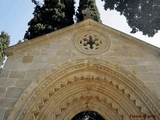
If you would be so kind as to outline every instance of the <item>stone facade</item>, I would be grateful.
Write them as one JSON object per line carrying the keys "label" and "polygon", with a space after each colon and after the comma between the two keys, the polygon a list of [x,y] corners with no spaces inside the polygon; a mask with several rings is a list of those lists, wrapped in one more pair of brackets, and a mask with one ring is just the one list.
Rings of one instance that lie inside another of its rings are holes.
{"label": "stone facade", "polygon": [[142,119],[146,116],[152,116],[148,119],[160,119],[160,49],[150,45],[132,37],[89,19],[82,22],[34,39],[16,45],[8,48],[5,52],[8,58],[0,77],[0,120],[63,120],[69,120],[79,113],[86,110],[96,111],[106,119],[111,120],[117,120]]}

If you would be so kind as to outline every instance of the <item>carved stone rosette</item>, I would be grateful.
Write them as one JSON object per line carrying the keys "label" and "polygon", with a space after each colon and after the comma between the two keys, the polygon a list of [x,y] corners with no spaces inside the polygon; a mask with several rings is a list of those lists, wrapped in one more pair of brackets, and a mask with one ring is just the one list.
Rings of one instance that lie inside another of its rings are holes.
{"label": "carved stone rosette", "polygon": [[106,35],[94,30],[85,30],[81,32],[79,32],[76,34],[75,35],[73,39],[73,42],[75,46],[78,50],[79,51],[84,54],[91,55],[99,54],[104,52],[108,50],[110,46],[110,41],[108,36],[106,36]]}

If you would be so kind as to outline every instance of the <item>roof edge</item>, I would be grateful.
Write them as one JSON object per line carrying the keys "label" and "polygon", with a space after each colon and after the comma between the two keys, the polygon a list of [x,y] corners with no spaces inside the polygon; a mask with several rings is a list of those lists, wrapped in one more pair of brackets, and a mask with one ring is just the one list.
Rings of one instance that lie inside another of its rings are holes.
{"label": "roof edge", "polygon": [[108,32],[113,34],[114,33],[115,33],[120,37],[124,38],[125,40],[135,44],[141,47],[142,48],[144,48],[153,51],[153,50],[159,53],[160,55],[160,48],[157,47],[143,41],[139,39],[129,35],[123,32],[117,30],[101,23],[95,21],[91,19],[86,19],[88,20],[85,20],[76,24],[71,25],[53,32],[37,37],[21,43],[16,44],[7,48],[5,51],[5,55],[9,56],[13,55],[19,51],[20,51],[28,47],[44,42],[50,40],[48,39],[52,39],[58,36],[59,36],[59,34],[65,33],[71,30],[72,30],[77,27],[83,27],[83,25],[87,25],[86,24],[90,26],[99,27],[104,27],[104,30],[108,30]]}

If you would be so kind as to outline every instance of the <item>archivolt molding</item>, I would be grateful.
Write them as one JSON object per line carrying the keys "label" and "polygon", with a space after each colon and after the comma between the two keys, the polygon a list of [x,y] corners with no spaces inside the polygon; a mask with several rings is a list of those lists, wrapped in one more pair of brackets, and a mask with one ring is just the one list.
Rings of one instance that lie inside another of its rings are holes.
{"label": "archivolt molding", "polygon": [[[46,117],[43,113],[50,109],[50,104],[52,104],[55,109],[53,110],[59,110],[56,112],[51,110],[53,115],[56,119],[64,117],[61,113],[70,110],[68,106],[79,103],[84,107],[83,109],[87,110],[86,104],[82,104],[82,101],[86,101],[90,99],[90,101],[95,101],[100,103],[105,104],[106,108],[105,110],[109,109],[116,112],[118,119],[125,118],[129,116],[129,114],[154,114],[158,119],[160,114],[159,108],[156,105],[156,97],[150,93],[140,80],[128,71],[118,66],[112,64],[106,61],[95,59],[97,58],[85,58],[81,59],[72,60],[58,66],[42,75],[35,83],[31,84],[16,104],[13,110],[8,119],[13,120],[37,119],[41,119],[38,117],[41,116],[41,118]],[[83,94],[83,90],[90,92],[90,90],[92,94]],[[77,92],[78,96],[75,97],[76,93],[70,94],[73,92]],[[124,98],[126,104],[122,99],[118,100],[118,98]],[[111,102],[106,101],[109,99],[113,99]],[[95,104],[92,108],[97,107]],[[61,93],[64,96],[60,96]],[[71,90],[72,86],[74,89]],[[65,94],[66,90],[68,92]],[[52,102],[57,103],[53,104]]]}
{"label": "archivolt molding", "polygon": [[[130,110],[130,113],[134,113],[134,110],[137,111],[135,114],[139,113],[139,106],[135,107],[133,111],[133,107],[134,105],[129,106],[130,109],[126,108],[128,107],[123,107],[125,106],[123,101],[118,99],[121,99],[116,89],[112,89],[112,85],[109,81],[108,83],[105,79],[106,83],[104,85],[100,86],[97,84],[99,82],[99,78],[92,79],[92,82],[86,84],[87,81],[88,83],[88,78],[83,78],[82,80],[80,77],[78,81],[76,77],[76,83],[75,82],[75,81],[70,82],[70,85],[66,86],[66,88],[62,88],[63,90],[67,94],[66,96],[61,94],[62,96],[61,101],[55,103],[54,100],[57,97],[51,98],[51,99],[48,103],[46,114],[47,113],[50,111],[54,111],[55,110],[54,107],[50,107],[52,108],[48,109],[48,106],[56,106],[57,103],[59,107],[57,112],[51,112],[54,113],[55,118],[59,119],[60,120],[65,118],[62,118],[72,111],[76,112],[73,110],[82,105],[82,110],[94,110],[95,107],[99,107],[98,111],[97,109],[98,113],[101,109],[104,109],[105,112],[103,112],[102,116],[106,116],[103,118],[107,118],[106,115],[107,113],[111,115],[113,114],[112,118],[116,117],[117,120],[120,119],[124,118],[129,112]],[[124,101],[130,105],[131,104],[132,104],[130,100],[123,99]],[[67,90],[67,86],[70,89],[74,89],[74,94],[73,91],[70,95],[70,90]],[[41,113],[45,114],[45,108],[44,111],[40,112],[41,115]],[[39,115],[40,118],[45,119],[47,118],[43,118],[41,117],[43,116]],[[78,84],[73,86],[72,84]],[[81,86],[83,86],[83,88],[80,89]],[[73,105],[76,104],[77,104],[77,106]],[[123,93],[124,92],[120,93],[123,94]],[[82,112],[80,111],[79,111],[77,112]],[[72,117],[73,116],[69,117],[72,118]],[[127,99],[127,94],[126,97]],[[100,105],[97,104],[99,103]],[[105,109],[104,107],[105,105]]]}
{"label": "archivolt molding", "polygon": [[[69,105],[71,106],[67,106],[67,108],[61,108],[59,112],[52,114],[54,115],[56,119],[60,120],[65,119],[65,120],[67,119],[71,120],[77,113],[88,110],[97,111],[106,119],[110,119],[110,120],[112,119],[121,120],[123,117],[124,116],[118,113],[118,108],[114,108],[113,109],[112,104],[107,103],[109,104],[103,103],[107,99],[104,99],[104,101],[97,99],[96,95],[95,97],[94,95],[93,98],[89,96],[81,96],[80,99],[73,98],[75,99],[73,99],[74,101]],[[88,103],[88,99],[89,97],[90,101]],[[72,110],[68,108],[74,108]]]}
{"label": "archivolt molding", "polygon": [[[108,110],[106,106],[105,109],[103,109],[104,107],[103,105],[103,108],[102,108],[101,104],[102,105],[101,103],[100,105],[98,101],[90,101],[93,102],[98,105],[96,106],[92,106],[92,111],[97,111],[102,115],[100,116],[104,116],[102,117],[106,119],[106,120],[110,120],[114,119],[118,120],[119,118],[118,117],[122,118],[120,117],[122,116],[119,116],[115,115],[112,111],[111,112],[109,108]],[[73,111],[69,111],[67,115],[65,116],[67,117],[62,117],[67,120],[71,120],[75,115],[83,111],[86,111],[86,107],[85,109],[86,105],[85,104],[84,105],[82,101],[78,103],[76,103],[76,108],[73,109]],[[83,102],[85,103],[85,101]],[[107,113],[106,111],[107,109]]]}
{"label": "archivolt molding", "polygon": [[[134,114],[144,114],[149,113],[148,109],[146,108],[144,104],[139,101],[142,101],[138,98],[134,96],[134,93],[129,92],[129,90],[120,84],[113,81],[108,80],[105,78],[101,78],[100,76],[96,76],[86,73],[88,74],[82,76],[78,78],[74,76],[73,78],[68,78],[67,84],[65,84],[57,85],[61,87],[54,89],[57,91],[53,94],[54,93],[47,93],[50,94],[45,96],[54,95],[54,97],[46,98],[42,98],[42,101],[46,100],[51,101],[53,101],[53,102],[52,106],[48,101],[47,105],[52,107],[46,112],[46,114],[50,111],[57,109],[59,110],[54,114],[55,118],[59,119],[63,119],[61,115],[64,115],[64,111],[68,108],[73,108],[69,105],[73,105],[73,104],[83,100],[89,100],[88,102],[91,100],[95,100],[106,105],[108,107],[109,107],[112,112],[116,113],[118,119],[127,118],[131,113]],[[45,114],[45,111],[39,111],[41,110],[41,106],[43,106],[44,102],[41,102],[37,107],[38,109],[32,113],[35,119],[38,115],[43,119],[47,119],[42,117],[44,115],[39,115],[40,113]],[[84,94],[81,94],[80,88],[85,91],[88,91]],[[54,99],[57,99],[56,94],[58,98],[60,94],[62,98],[59,98],[59,101],[54,101]],[[74,90],[75,93],[70,94],[71,90],[70,89]],[[93,108],[88,108],[87,103],[86,106],[86,110],[91,109]],[[65,91],[65,93],[59,92],[60,91]],[[76,93],[80,93],[77,96]],[[121,108],[124,110],[119,110]],[[68,87],[68,89],[64,89]],[[63,82],[62,80],[60,83]],[[102,93],[103,91],[103,94],[99,94]],[[123,96],[124,98],[120,97]],[[70,96],[69,97],[69,98],[66,97]],[[36,106],[32,107],[35,108],[35,107]],[[75,107],[76,106],[72,107],[75,108]],[[63,89],[65,90],[60,90]],[[125,100],[125,105],[124,103]],[[126,112],[121,112],[124,111]]]}

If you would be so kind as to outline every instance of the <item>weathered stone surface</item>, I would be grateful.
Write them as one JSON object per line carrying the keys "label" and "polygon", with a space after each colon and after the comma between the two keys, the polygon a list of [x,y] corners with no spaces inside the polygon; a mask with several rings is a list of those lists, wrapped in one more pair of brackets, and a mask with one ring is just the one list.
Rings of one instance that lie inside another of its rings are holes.
{"label": "weathered stone surface", "polygon": [[107,56],[113,57],[114,55],[114,51],[108,51],[106,55]]}
{"label": "weathered stone surface", "polygon": [[37,71],[39,72],[36,72],[37,74],[41,71],[45,72],[43,71],[48,70],[52,68],[53,66],[47,63],[38,63],[37,66]]}
{"label": "weathered stone surface", "polygon": [[31,84],[32,80],[33,79],[18,79],[15,85],[16,87],[20,87],[20,88],[24,87],[25,88],[29,86]]}
{"label": "weathered stone surface", "polygon": [[68,40],[67,44],[64,40],[64,42],[62,44],[63,49],[69,49],[73,50],[74,49],[74,45],[72,44],[71,40]]}
{"label": "weathered stone surface", "polygon": [[114,50],[122,50],[122,45],[120,44],[111,44],[111,49]]}
{"label": "weathered stone surface", "polygon": [[118,57],[131,57],[131,53],[129,51],[123,50],[116,50],[115,52],[114,50],[114,55]]}
{"label": "weathered stone surface", "polygon": [[154,73],[137,73],[140,78],[145,82],[146,81],[159,81],[159,79],[158,79],[156,74]]}
{"label": "weathered stone surface", "polygon": [[63,46],[59,43],[50,43],[50,48],[49,49],[54,51],[54,49],[61,49],[62,47]]}
{"label": "weathered stone surface", "polygon": [[9,99],[7,98],[4,98],[0,99],[0,106],[3,108],[13,108],[13,105],[16,103],[17,99],[12,99],[14,98]]}
{"label": "weathered stone surface", "polygon": [[139,57],[143,57],[144,55],[144,53],[140,51],[136,50],[133,50],[130,52],[132,57],[134,58]]}
{"label": "weathered stone surface", "polygon": [[105,58],[107,60],[116,64],[122,64],[122,60],[118,58],[112,57],[107,58],[109,57]]}
{"label": "weathered stone surface", "polygon": [[6,78],[5,80],[5,78],[1,78],[0,81],[0,86],[2,87],[7,86],[8,87],[14,85],[16,83],[16,79],[10,78],[11,79]]}
{"label": "weathered stone surface", "polygon": [[137,65],[137,61],[132,59],[127,59],[123,60],[123,62],[124,65],[130,65],[128,66],[133,65]]}
{"label": "weathered stone surface", "polygon": [[55,57],[50,57],[48,62],[50,63],[48,64],[54,64],[58,62],[59,60],[59,56],[53,56]]}
{"label": "weathered stone surface", "polygon": [[12,59],[8,59],[5,64],[3,70],[16,70],[17,68],[16,64],[14,62],[14,65]]}
{"label": "weathered stone surface", "polygon": [[40,55],[40,51],[42,50],[38,49],[34,49],[32,50],[28,50],[27,52],[27,56],[31,56]]}
{"label": "weathered stone surface", "polygon": [[156,72],[158,73],[156,74],[158,79],[160,80],[160,73],[159,75],[160,72]]}
{"label": "weathered stone surface", "polygon": [[0,108],[0,120],[3,120],[4,112],[5,114],[5,109],[4,108]]}
{"label": "weathered stone surface", "polygon": [[46,71],[44,70],[35,70],[37,71],[33,70],[28,70],[26,74],[25,79],[29,79],[36,80],[34,79],[39,78],[37,77],[41,75]]}
{"label": "weathered stone surface", "polygon": [[35,57],[31,56],[24,56],[22,62],[25,63],[29,63],[33,62],[33,58]]}
{"label": "weathered stone surface", "polygon": [[140,66],[133,66],[132,69],[137,72],[140,73],[140,72],[145,73],[149,72],[148,71],[146,67],[147,66],[138,65]]}
{"label": "weathered stone surface", "polygon": [[[136,49],[136,45],[135,47],[134,45],[129,43],[123,42],[123,44],[120,44],[122,49],[130,51],[134,49]],[[119,44],[118,43],[118,45],[119,45]]]}
{"label": "weathered stone surface", "polygon": [[6,92],[6,88],[0,87],[0,99],[2,96],[3,98]]}
{"label": "weathered stone surface", "polygon": [[6,120],[7,119],[9,115],[12,110],[13,109],[6,109],[4,116],[4,120]]}
{"label": "weathered stone surface", "polygon": [[0,78],[8,78],[9,74],[10,71],[8,70],[2,70],[2,72],[0,74]]}
{"label": "weathered stone surface", "polygon": [[24,89],[25,88],[10,87],[12,88],[8,88],[7,92],[5,97],[8,98],[19,98],[22,93],[23,93]]}
{"label": "weathered stone surface", "polygon": [[10,78],[24,78],[26,72],[24,71],[11,71],[9,77]]}
{"label": "weathered stone surface", "polygon": [[41,56],[36,56],[34,59],[34,63],[48,63],[48,58],[46,55],[44,56],[39,55]]}
{"label": "weathered stone surface", "polygon": [[[158,82],[146,82],[147,86],[152,90],[154,94],[157,94],[160,100],[160,90],[159,89],[160,85],[160,81],[156,81]],[[155,92],[156,92],[157,93],[155,93]]]}
{"label": "weathered stone surface", "polygon": [[57,55],[63,57],[67,57],[71,56],[71,52],[72,51],[68,50],[63,51],[65,50],[59,50],[57,53]]}

